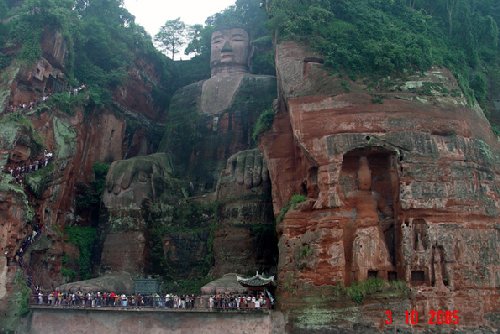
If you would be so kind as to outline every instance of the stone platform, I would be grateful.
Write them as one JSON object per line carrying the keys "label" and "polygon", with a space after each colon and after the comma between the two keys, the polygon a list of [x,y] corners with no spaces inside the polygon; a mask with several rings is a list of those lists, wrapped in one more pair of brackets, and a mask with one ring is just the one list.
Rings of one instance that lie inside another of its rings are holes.
{"label": "stone platform", "polygon": [[246,333],[250,334],[271,333],[272,329],[270,312],[266,310],[246,312],[241,311],[216,312],[204,309],[182,310],[143,308],[139,309],[133,308],[122,309],[118,308],[72,308],[36,306],[31,306],[32,314],[28,326],[29,334],[88,333],[102,334],[153,333],[157,334],[186,333],[213,334],[218,333]]}

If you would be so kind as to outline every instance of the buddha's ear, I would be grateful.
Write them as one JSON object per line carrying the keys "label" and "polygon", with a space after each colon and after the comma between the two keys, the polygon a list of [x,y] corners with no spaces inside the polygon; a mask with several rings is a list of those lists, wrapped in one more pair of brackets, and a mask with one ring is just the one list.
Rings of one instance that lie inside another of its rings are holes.
{"label": "buddha's ear", "polygon": [[254,43],[249,43],[249,52],[247,64],[248,69],[251,74],[252,72],[252,67],[253,63],[252,62],[254,53],[256,49],[256,47],[252,44]]}

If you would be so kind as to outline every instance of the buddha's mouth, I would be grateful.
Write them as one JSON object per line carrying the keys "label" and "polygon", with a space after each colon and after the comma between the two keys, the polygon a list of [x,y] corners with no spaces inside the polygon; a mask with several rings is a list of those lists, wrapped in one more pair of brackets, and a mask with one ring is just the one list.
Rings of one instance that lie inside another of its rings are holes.
{"label": "buddha's mouth", "polygon": [[221,54],[221,62],[229,62],[233,60],[233,53],[231,52],[225,52]]}

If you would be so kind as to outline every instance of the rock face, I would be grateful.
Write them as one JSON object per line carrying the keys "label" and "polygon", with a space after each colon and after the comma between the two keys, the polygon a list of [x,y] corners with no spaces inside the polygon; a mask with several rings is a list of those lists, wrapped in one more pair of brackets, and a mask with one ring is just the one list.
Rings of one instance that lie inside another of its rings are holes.
{"label": "rock face", "polygon": [[168,155],[161,153],[153,155],[139,157],[113,162],[108,173],[106,183],[106,190],[103,195],[103,201],[109,216],[105,225],[107,231],[101,256],[101,265],[114,271],[126,271],[134,273],[142,273],[146,262],[145,235],[145,229],[144,210],[148,202],[157,201],[162,193],[168,188],[171,180],[172,167]]}
{"label": "rock face", "polygon": [[[13,111],[10,105],[30,104],[50,92],[55,93],[69,89],[64,73],[68,49],[62,33],[46,30],[41,37],[42,57],[33,67],[20,66],[14,61],[2,71],[0,78],[0,158],[0,197],[2,221],[0,228],[2,255],[0,262],[0,305],[8,305],[4,302],[13,291],[13,282],[16,271],[23,269],[26,276],[33,278],[33,284],[42,286],[48,289],[63,282],[61,271],[64,255],[78,258],[78,249],[67,243],[64,231],[67,225],[88,226],[97,222],[75,210],[76,186],[81,183],[87,184],[94,179],[92,168],[95,162],[107,162],[154,152],[157,145],[154,140],[162,118],[163,103],[153,97],[153,92],[163,88],[154,65],[148,65],[138,57],[129,69],[130,76],[117,91],[115,105],[93,110],[76,107],[68,113],[42,106],[38,108]],[[54,153],[54,159],[44,168],[26,176],[23,185],[17,184],[9,174],[3,172],[4,168],[28,165],[42,158],[44,149]],[[16,253],[35,228],[41,228],[41,235],[23,256],[24,269],[14,261]],[[125,92],[140,91],[142,98],[131,99]],[[84,89],[80,94],[88,94]]]}
{"label": "rock face", "polygon": [[275,253],[277,254],[274,222],[270,194],[270,182],[267,167],[262,155],[258,149],[239,152],[228,159],[226,168],[221,174],[217,188],[217,200],[220,205],[219,213],[213,245],[214,258],[215,262],[211,272],[213,277],[218,277],[231,271],[246,274],[257,271],[264,272],[274,272],[276,263]]}
{"label": "rock face", "polygon": [[114,291],[129,294],[134,294],[134,283],[133,278],[131,274],[127,272],[119,272],[117,273],[104,275],[97,278],[92,279],[85,281],[79,281],[65,284],[58,287],[59,291],[78,292],[76,291],[88,292],[105,291],[109,292]]}
{"label": "rock face", "polygon": [[[276,215],[295,192],[307,195],[308,201],[288,213],[279,225],[279,258],[280,302],[283,308],[294,308],[291,294],[320,294],[323,286],[343,284],[347,285],[373,277],[389,280],[404,280],[410,287],[415,287],[411,307],[423,314],[440,309],[458,309],[464,326],[495,326],[492,314],[498,307],[498,222],[500,202],[499,146],[481,110],[467,105],[454,79],[446,69],[435,69],[405,81],[396,79],[374,92],[360,82],[349,82],[329,75],[322,68],[318,56],[293,43],[278,44],[276,57],[279,91],[279,110],[272,129],[261,141],[271,177],[274,207]],[[378,326],[380,319],[371,319],[366,308],[360,312],[368,316],[363,321],[369,326]],[[298,329],[307,327],[312,318],[305,315],[294,324]],[[284,286],[292,277],[295,282],[293,293]],[[332,324],[326,321],[318,327],[325,328]],[[472,305],[481,305],[481,310],[473,309]]]}

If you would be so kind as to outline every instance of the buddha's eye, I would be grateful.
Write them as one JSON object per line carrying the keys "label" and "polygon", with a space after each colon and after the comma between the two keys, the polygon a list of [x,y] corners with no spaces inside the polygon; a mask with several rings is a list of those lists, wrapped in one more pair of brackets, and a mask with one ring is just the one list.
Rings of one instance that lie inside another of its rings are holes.
{"label": "buddha's eye", "polygon": [[244,42],[245,40],[245,38],[243,36],[239,35],[234,35],[231,40],[234,42]]}

